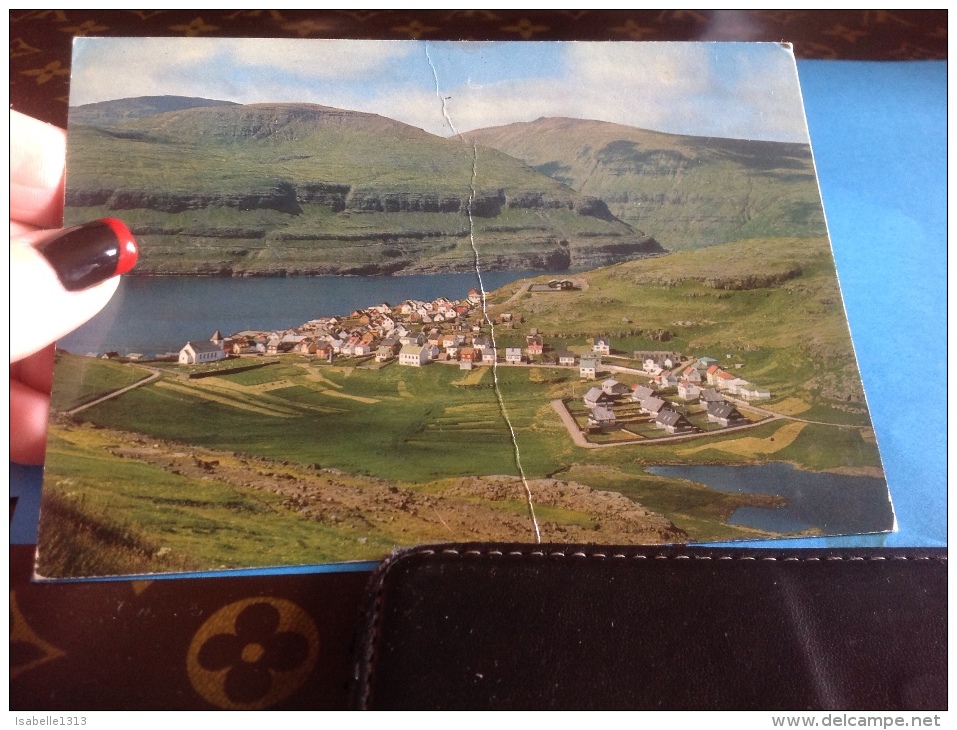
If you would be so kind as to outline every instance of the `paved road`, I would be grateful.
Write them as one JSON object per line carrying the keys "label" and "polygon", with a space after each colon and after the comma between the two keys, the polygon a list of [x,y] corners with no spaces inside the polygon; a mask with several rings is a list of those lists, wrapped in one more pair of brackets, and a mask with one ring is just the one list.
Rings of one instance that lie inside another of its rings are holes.
{"label": "paved road", "polygon": [[732,397],[726,393],[724,395],[729,401],[737,406],[742,407],[769,417],[768,421],[781,418],[802,423],[828,426],[840,428],[853,429],[859,429],[863,427],[861,424],[844,424],[814,420],[802,418],[796,415],[789,415],[783,414],[760,407],[748,401]]}
{"label": "paved road", "polygon": [[64,412],[69,415],[73,415],[88,408],[123,394],[135,388],[137,388],[152,382],[160,378],[163,372],[159,369],[143,365],[136,365],[136,367],[149,371],[151,375],[121,389],[114,391],[94,400]]}
{"label": "paved road", "polygon": [[575,445],[584,448],[595,448],[599,445],[589,443],[579,429],[576,421],[570,414],[562,400],[557,399],[551,401],[552,408],[557,412],[567,429]]}
{"label": "paved road", "polygon": [[504,307],[509,305],[526,293],[527,293],[531,285],[531,282],[526,282],[508,299],[500,306]]}

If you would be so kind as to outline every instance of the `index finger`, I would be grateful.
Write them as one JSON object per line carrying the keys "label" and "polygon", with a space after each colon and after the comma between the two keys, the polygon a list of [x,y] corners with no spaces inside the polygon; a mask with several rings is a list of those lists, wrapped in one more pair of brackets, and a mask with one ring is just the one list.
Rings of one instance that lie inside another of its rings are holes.
{"label": "index finger", "polygon": [[55,227],[61,225],[63,208],[63,182],[65,162],[66,133],[61,129],[11,110],[10,115],[10,206],[11,220],[38,227]]}

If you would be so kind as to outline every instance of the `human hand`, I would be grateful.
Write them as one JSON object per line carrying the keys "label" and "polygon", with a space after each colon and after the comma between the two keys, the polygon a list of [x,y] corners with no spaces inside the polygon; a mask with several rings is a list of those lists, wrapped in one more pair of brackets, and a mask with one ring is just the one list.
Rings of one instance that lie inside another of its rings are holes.
{"label": "human hand", "polygon": [[25,464],[43,463],[55,341],[93,317],[109,300],[118,285],[118,275],[132,268],[138,252],[132,236],[122,223],[110,219],[69,229],[49,230],[62,224],[66,132],[11,110],[10,123],[10,282],[10,347],[10,459]]}

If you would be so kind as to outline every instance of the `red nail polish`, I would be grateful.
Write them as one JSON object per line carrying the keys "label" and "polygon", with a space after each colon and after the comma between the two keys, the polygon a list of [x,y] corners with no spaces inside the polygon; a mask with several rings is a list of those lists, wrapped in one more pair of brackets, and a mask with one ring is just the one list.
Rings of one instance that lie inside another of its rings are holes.
{"label": "red nail polish", "polygon": [[135,240],[126,225],[116,219],[107,218],[56,232],[52,237],[36,245],[36,249],[47,259],[65,288],[70,291],[79,291],[131,270],[136,263],[138,252]]}

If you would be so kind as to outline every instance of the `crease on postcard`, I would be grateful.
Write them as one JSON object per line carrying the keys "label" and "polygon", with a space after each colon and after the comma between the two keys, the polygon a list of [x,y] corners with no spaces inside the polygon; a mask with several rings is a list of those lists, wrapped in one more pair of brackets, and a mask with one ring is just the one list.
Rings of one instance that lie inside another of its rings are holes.
{"label": "crease on postcard", "polygon": [[[441,106],[442,115],[453,134],[470,147],[472,155],[472,166],[467,209],[469,226],[469,240],[472,251],[474,267],[481,299],[482,316],[490,329],[490,337],[493,353],[498,351],[495,328],[487,308],[487,293],[482,277],[481,262],[475,238],[475,229],[473,213],[478,167],[478,151],[476,142],[469,143],[456,128],[448,111],[447,98],[441,92],[437,69],[429,52],[429,45],[426,41],[423,48],[435,82],[435,92]],[[535,510],[532,492],[522,463],[521,452],[514,427],[500,387],[498,376],[498,364],[497,359],[492,368],[494,390],[500,412],[508,429],[512,445],[516,467],[525,492],[527,506],[534,530],[536,542],[541,543],[541,533]]]}

